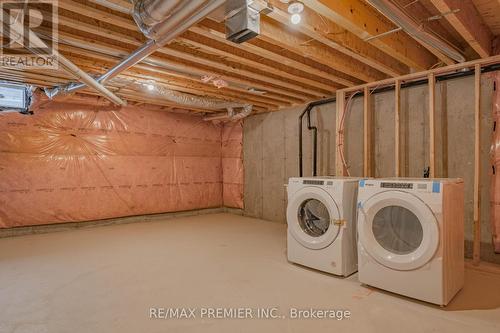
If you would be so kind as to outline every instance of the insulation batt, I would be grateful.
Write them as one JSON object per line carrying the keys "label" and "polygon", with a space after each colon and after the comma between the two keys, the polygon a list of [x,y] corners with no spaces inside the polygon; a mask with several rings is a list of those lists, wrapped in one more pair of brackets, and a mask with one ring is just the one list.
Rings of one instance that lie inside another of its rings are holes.
{"label": "insulation batt", "polygon": [[243,148],[242,144],[243,130],[242,122],[240,121],[235,123],[225,122],[222,132],[222,163],[223,185],[223,198],[224,206],[228,207],[243,208],[243,180],[244,176],[243,167]]}
{"label": "insulation batt", "polygon": [[113,107],[101,99],[74,97],[55,102],[45,100],[38,95],[38,101],[32,117],[14,113],[0,114],[0,228],[103,219],[117,217],[188,210],[223,206],[243,208],[242,187],[243,172],[241,158],[242,129],[240,123],[215,125],[196,116],[135,107]]}

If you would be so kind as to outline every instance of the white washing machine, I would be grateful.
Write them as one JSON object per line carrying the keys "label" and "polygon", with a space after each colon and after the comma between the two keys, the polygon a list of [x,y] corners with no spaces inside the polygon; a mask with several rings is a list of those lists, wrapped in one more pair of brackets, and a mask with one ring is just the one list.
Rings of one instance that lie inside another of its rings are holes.
{"label": "white washing machine", "polygon": [[361,283],[424,301],[441,305],[446,305],[462,287],[464,282],[464,185],[462,179],[411,179],[400,178],[394,179],[361,180],[359,184],[358,199],[358,276]]}
{"label": "white washing machine", "polygon": [[287,247],[288,261],[340,276],[347,276],[357,271],[356,238],[356,198],[359,178],[311,177],[307,178],[289,178],[288,195],[287,220],[288,226]]}

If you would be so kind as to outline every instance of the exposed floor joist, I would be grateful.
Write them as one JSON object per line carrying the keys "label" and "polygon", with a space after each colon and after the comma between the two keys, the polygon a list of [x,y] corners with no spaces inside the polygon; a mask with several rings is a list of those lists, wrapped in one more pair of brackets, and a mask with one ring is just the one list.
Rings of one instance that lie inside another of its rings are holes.
{"label": "exposed floor joist", "polygon": [[[262,16],[260,35],[240,45],[226,40],[224,23],[215,21],[215,16],[203,20],[143,61],[119,75],[119,79],[141,82],[155,82],[171,90],[219,99],[252,103],[260,110],[271,111],[333,96],[338,89],[398,76],[439,65],[442,55],[434,50],[435,56],[407,34],[401,31],[366,42],[364,38],[375,36],[394,28],[393,24],[363,0],[342,1],[330,0],[306,0],[301,24],[292,25],[286,5],[277,0],[269,0],[275,11]],[[93,75],[102,74],[147,40],[132,19],[132,4],[127,0],[66,0],[59,3],[59,16],[60,46],[62,53]],[[478,57],[465,40],[445,18],[428,23],[436,33],[460,48],[467,48],[467,59]],[[75,80],[60,73],[47,78],[45,83],[38,70],[26,69],[24,77],[15,71],[7,74],[18,81],[24,79],[43,88]],[[411,16],[419,21],[440,13],[429,0],[420,0],[411,7]],[[152,98],[151,93],[133,87],[135,99],[142,99],[146,103]],[[211,82],[203,82],[205,76],[228,84],[218,88]],[[120,91],[120,86],[117,80],[105,83],[112,89]],[[487,12],[489,7],[483,4],[480,13]],[[489,18],[488,25],[495,24],[495,19]],[[392,0],[404,6],[406,1]],[[475,4],[486,0],[472,0]]]}
{"label": "exposed floor joist", "polygon": [[[395,26],[368,4],[360,0],[345,1],[331,0],[305,0],[304,3],[309,7],[322,14],[334,22],[353,33],[362,39],[369,38],[394,29]],[[404,32],[399,31],[383,37],[371,40],[368,42],[386,53],[391,55],[411,68],[418,70],[425,70],[435,65],[437,61],[436,57]]]}
{"label": "exposed floor joist", "polygon": [[450,23],[463,37],[478,54],[483,58],[485,58],[491,55],[493,34],[485,24],[473,4],[470,0],[430,0],[441,13],[450,13],[444,16]]}
{"label": "exposed floor joist", "polygon": [[320,14],[306,7],[301,15],[302,17],[300,25],[293,25],[290,20],[289,15],[286,11],[286,6],[279,1],[273,0],[269,2],[274,6],[274,11],[268,15],[279,22],[299,31],[304,34],[334,49],[387,75],[392,76],[400,75],[409,71],[408,67],[370,44],[365,42],[361,39],[345,29],[339,26]]}

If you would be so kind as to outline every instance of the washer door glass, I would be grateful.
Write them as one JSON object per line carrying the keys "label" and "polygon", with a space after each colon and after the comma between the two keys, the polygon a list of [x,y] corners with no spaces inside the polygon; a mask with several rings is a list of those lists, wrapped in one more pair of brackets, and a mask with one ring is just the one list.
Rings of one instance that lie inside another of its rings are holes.
{"label": "washer door glass", "polygon": [[302,245],[311,249],[322,249],[333,243],[339,234],[340,230],[340,224],[336,223],[340,218],[338,206],[328,192],[318,187],[311,186],[302,188],[293,194],[289,199],[287,210],[287,221],[289,233]]}
{"label": "washer door glass", "polygon": [[303,231],[307,234],[313,237],[320,237],[326,233],[330,225],[330,215],[325,205],[320,201],[316,199],[308,199],[303,202],[300,206],[298,212],[298,216],[299,224]]}
{"label": "washer door glass", "polygon": [[423,237],[423,229],[421,224],[416,215],[408,209],[400,206],[386,206],[378,211],[375,215],[372,224],[372,230],[375,238],[380,245],[385,249],[396,254],[401,255],[407,254],[416,250],[421,244]]}

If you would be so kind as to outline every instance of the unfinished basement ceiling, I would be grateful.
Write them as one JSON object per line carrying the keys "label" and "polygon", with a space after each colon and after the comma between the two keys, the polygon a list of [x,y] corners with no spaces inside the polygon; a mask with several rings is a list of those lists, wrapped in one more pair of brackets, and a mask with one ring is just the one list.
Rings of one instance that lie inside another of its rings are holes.
{"label": "unfinished basement ceiling", "polygon": [[500,35],[500,1],[496,0],[474,0],[472,1],[486,24],[494,35],[496,36]]}
{"label": "unfinished basement ceiling", "polygon": [[[118,96],[132,103],[144,103],[162,105],[168,108],[186,107],[164,99],[159,95],[146,89],[147,84],[154,83],[166,89],[202,96],[252,104],[256,112],[270,111],[332,96],[337,89],[427,69],[454,62],[437,50],[422,44],[403,31],[396,32],[365,41],[397,27],[366,1],[307,0],[300,24],[292,25],[286,4],[278,0],[271,0],[274,11],[261,18],[260,36],[242,44],[236,44],[226,40],[224,23],[212,18],[206,18],[145,60],[107,83],[107,87]],[[61,0],[59,4],[59,51],[83,70],[92,75],[101,75],[147,40],[138,28],[131,15],[132,5],[128,0]],[[393,0],[410,17],[418,22],[428,22],[424,26],[455,47],[469,60],[485,56],[476,50],[485,50],[482,45],[472,47],[470,41],[456,23],[470,6],[477,12],[476,19],[486,23],[480,27],[492,38],[499,33],[499,1]],[[0,76],[5,80],[30,83],[42,87],[49,87],[75,80],[67,72],[43,69],[19,70],[0,68]],[[427,18],[438,16],[450,2],[460,5],[459,11],[431,21]],[[80,93],[97,94],[94,90],[86,89]],[[192,111],[207,112],[201,109],[191,108]]]}

